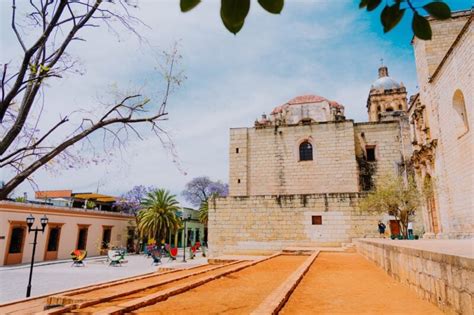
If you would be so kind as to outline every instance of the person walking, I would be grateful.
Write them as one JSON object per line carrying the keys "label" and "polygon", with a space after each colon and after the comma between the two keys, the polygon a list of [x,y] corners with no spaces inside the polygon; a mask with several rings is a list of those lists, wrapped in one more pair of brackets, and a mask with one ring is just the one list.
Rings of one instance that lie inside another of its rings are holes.
{"label": "person walking", "polygon": [[413,239],[413,222],[409,221],[407,225],[408,239]]}
{"label": "person walking", "polygon": [[380,236],[383,236],[381,237],[385,238],[385,231],[386,227],[384,223],[381,222],[383,221],[379,221],[378,224],[378,228]]}

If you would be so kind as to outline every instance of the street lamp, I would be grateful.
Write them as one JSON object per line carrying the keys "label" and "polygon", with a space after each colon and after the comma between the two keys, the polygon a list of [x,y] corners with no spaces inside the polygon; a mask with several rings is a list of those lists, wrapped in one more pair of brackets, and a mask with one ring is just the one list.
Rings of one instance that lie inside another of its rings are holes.
{"label": "street lamp", "polygon": [[191,216],[185,217],[185,216],[184,212],[183,215],[182,219],[184,222],[183,239],[183,262],[186,262],[186,257],[185,252],[186,254],[187,238],[187,224],[186,224],[191,218]]}
{"label": "street lamp", "polygon": [[30,297],[31,293],[31,285],[32,277],[34,262],[35,251],[37,243],[37,236],[38,232],[44,232],[47,224],[48,223],[48,219],[45,214],[40,220],[41,225],[41,229],[36,227],[37,228],[32,228],[32,227],[34,223],[35,219],[31,214],[26,218],[26,222],[28,227],[28,233],[33,232],[35,232],[33,245],[33,249],[31,263],[30,268],[29,279],[27,289],[26,298]]}

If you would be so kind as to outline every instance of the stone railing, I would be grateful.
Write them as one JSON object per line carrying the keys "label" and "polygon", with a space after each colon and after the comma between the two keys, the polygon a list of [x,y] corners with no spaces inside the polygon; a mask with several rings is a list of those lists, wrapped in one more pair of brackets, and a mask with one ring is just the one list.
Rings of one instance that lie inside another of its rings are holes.
{"label": "stone railing", "polygon": [[459,254],[454,252],[450,253],[436,250],[435,246],[427,246],[429,250],[420,247],[416,248],[412,246],[406,246],[401,242],[385,240],[377,240],[359,239],[355,241],[358,252],[381,267],[391,276],[410,287],[418,296],[435,304],[444,312],[452,314],[474,314],[474,260],[472,256],[474,239],[471,243],[461,244],[467,249],[468,255]]}

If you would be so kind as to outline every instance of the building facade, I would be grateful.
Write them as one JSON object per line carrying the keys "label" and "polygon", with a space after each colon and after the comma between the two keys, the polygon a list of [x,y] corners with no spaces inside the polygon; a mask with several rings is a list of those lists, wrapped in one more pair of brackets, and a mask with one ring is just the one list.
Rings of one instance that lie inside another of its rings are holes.
{"label": "building facade", "polygon": [[[372,84],[367,103],[369,122],[357,123],[344,117],[344,106],[338,103],[316,95],[299,96],[280,106],[275,107],[268,118],[265,114],[250,128],[230,129],[229,167],[229,197],[212,199],[209,206],[209,249],[212,256],[228,253],[257,253],[279,250],[290,246],[340,245],[357,237],[376,236],[378,220],[390,220],[385,214],[360,211],[358,204],[365,192],[374,188],[381,179],[402,173],[411,154],[410,130],[406,113],[407,109],[406,91],[402,84],[389,77],[387,67],[383,66],[379,69],[379,78]],[[416,224],[417,229],[421,228],[420,224]]]}
{"label": "building facade", "polygon": [[444,21],[430,20],[433,36],[431,41],[413,40],[418,78],[420,90],[418,95],[412,97],[410,104],[410,120],[412,127],[414,150],[412,161],[415,168],[418,185],[428,192],[423,218],[427,236],[442,238],[461,238],[474,236],[474,139],[473,135],[474,121],[474,72],[473,57],[474,46],[472,18],[474,13],[471,10],[453,13],[452,18]]}
{"label": "building facade", "polygon": [[134,220],[133,216],[117,213],[102,211],[41,205],[25,203],[0,201],[0,266],[27,263],[31,261],[32,245],[34,233],[28,233],[26,218],[31,214],[36,218],[34,226],[40,226],[40,218],[46,215],[49,220],[44,233],[38,235],[38,243],[36,248],[35,261],[40,261],[60,259],[69,259],[72,251],[76,249],[87,250],[89,256],[97,256],[105,253],[108,248],[115,247],[123,247],[127,245],[130,223]]}
{"label": "building facade", "polygon": [[186,231],[184,228],[184,222],[181,229],[176,233],[175,238],[175,246],[183,247],[183,239],[187,239],[186,246],[191,246],[198,242],[203,243],[207,243],[207,229],[203,223],[199,219],[199,211],[191,208],[182,207],[177,215],[182,218],[186,218]]}

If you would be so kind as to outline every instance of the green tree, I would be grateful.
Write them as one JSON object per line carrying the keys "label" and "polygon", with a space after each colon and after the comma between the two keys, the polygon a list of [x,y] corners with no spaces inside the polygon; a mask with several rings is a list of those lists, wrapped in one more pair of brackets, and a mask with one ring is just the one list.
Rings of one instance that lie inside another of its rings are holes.
{"label": "green tree", "polygon": [[406,239],[407,235],[407,226],[409,221],[421,205],[422,195],[417,188],[413,177],[409,177],[407,181],[401,176],[395,177],[388,177],[383,180],[377,185],[376,190],[368,194],[365,198],[361,200],[360,207],[362,210],[371,211],[376,211],[385,212],[394,216],[396,220],[399,220],[402,234]]}
{"label": "green tree", "polygon": [[201,203],[201,205],[199,209],[199,221],[204,224],[207,225],[208,221],[208,202],[209,198]]}
{"label": "green tree", "polygon": [[142,210],[139,211],[138,216],[138,229],[142,237],[145,236],[149,238],[154,238],[158,241],[164,240],[170,231],[174,231],[178,229],[180,225],[180,220],[176,213],[179,209],[179,205],[175,195],[170,194],[169,190],[159,189],[148,193],[142,202]]}

